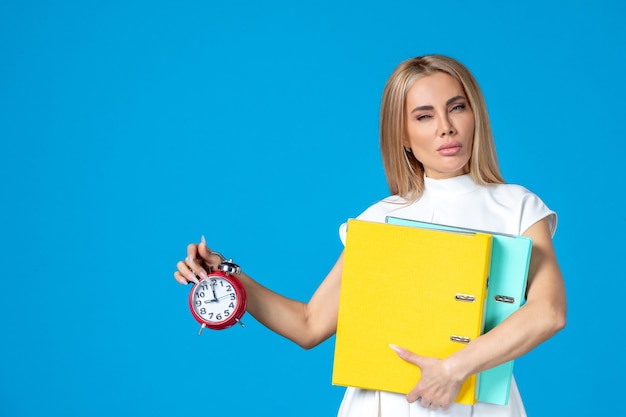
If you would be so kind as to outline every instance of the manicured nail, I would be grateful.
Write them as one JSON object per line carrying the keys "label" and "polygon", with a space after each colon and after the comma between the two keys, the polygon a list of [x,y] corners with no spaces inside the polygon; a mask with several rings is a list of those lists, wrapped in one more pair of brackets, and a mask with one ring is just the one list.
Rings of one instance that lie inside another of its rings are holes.
{"label": "manicured nail", "polygon": [[204,235],[201,235],[201,243],[203,243],[206,247],[206,240]]}
{"label": "manicured nail", "polygon": [[391,344],[389,344],[389,347],[397,353],[400,354],[404,352],[404,349],[401,348],[395,345]]}
{"label": "manicured nail", "polygon": [[189,272],[187,275],[187,279],[195,283],[195,284],[199,284],[199,282],[194,273],[193,272]]}

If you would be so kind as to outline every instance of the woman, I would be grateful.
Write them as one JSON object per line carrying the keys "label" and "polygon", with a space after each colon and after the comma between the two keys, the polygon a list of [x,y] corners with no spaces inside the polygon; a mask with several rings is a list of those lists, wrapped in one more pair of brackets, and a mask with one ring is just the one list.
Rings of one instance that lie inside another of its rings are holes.
{"label": "woman", "polygon": [[[477,338],[455,354],[443,359],[422,356],[399,347],[393,347],[401,358],[420,367],[421,378],[407,395],[348,388],[339,411],[339,417],[448,415],[481,417],[486,416],[526,416],[523,403],[513,380],[508,406],[481,403],[471,406],[453,403],[463,382],[470,376],[523,355],[558,332],[565,324],[566,305],[564,285],[552,243],[552,236],[556,227],[556,216],[537,196],[520,186],[505,184],[499,171],[494,143],[483,97],[471,73],[459,62],[445,56],[431,55],[404,61],[392,73],[384,89],[381,110],[381,150],[391,196],[373,205],[360,215],[359,219],[381,222],[389,215],[416,220],[525,236],[532,238],[533,246],[528,278],[527,301],[521,308],[491,331]],[[261,323],[305,348],[312,348],[336,332],[343,254],[336,263],[307,304],[288,299],[262,286],[244,273],[238,275],[248,294],[248,311]],[[201,243],[188,245],[188,258],[178,263],[174,278],[182,284],[197,280],[196,275],[206,277],[204,265],[217,266],[221,258],[211,254],[203,239]],[[339,232],[345,243],[346,230],[344,224]]]}

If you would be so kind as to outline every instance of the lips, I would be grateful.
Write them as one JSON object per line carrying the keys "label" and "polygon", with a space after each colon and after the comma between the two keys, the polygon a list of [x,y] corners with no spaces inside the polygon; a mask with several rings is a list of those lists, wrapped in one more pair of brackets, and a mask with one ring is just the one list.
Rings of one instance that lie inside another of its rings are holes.
{"label": "lips", "polygon": [[457,141],[450,141],[452,142],[447,142],[441,145],[437,150],[437,152],[445,156],[452,156],[457,154],[461,151],[462,147],[461,143]]}

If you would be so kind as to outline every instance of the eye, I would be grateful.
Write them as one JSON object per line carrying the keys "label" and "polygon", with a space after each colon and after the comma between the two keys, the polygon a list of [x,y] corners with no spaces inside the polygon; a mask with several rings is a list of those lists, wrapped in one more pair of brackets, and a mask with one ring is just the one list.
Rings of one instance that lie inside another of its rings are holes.
{"label": "eye", "polygon": [[431,118],[431,115],[427,114],[424,114],[416,116],[416,120],[419,121],[423,121],[428,119]]}
{"label": "eye", "polygon": [[454,105],[451,109],[451,111],[462,111],[466,109],[466,105],[462,103],[461,103]]}

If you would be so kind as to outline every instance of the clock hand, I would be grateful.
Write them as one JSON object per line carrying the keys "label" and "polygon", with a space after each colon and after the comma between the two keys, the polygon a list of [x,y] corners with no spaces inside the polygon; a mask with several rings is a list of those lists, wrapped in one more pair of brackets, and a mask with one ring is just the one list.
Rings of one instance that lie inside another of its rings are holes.
{"label": "clock hand", "polygon": [[217,300],[220,300],[224,298],[232,296],[231,295],[231,293],[224,295],[218,298]]}
{"label": "clock hand", "polygon": [[211,285],[211,288],[213,296],[213,300],[209,300],[212,302],[217,302],[218,300],[217,296],[216,295],[215,289],[216,281],[209,285]]}
{"label": "clock hand", "polygon": [[218,302],[223,299],[227,297],[232,297],[232,293],[229,293],[222,296],[218,297],[214,299],[206,300],[203,302],[206,304],[217,302]]}
{"label": "clock hand", "polygon": [[222,299],[226,298],[227,297],[231,297],[231,295],[230,293],[225,295],[215,298],[216,299],[206,300],[203,302],[207,304],[209,303],[218,302]]}

